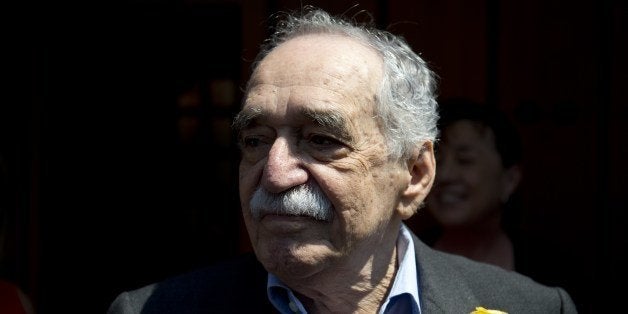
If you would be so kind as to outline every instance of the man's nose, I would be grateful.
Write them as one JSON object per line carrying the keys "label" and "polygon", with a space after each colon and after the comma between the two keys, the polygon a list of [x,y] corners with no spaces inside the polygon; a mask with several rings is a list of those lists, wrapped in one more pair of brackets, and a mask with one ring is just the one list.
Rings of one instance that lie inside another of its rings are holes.
{"label": "man's nose", "polygon": [[268,154],[267,161],[263,171],[261,182],[262,186],[271,193],[279,193],[288,190],[293,187],[306,183],[308,179],[308,172],[303,168],[303,164],[296,152],[295,147],[290,145],[289,141],[285,138],[279,137],[274,142]]}

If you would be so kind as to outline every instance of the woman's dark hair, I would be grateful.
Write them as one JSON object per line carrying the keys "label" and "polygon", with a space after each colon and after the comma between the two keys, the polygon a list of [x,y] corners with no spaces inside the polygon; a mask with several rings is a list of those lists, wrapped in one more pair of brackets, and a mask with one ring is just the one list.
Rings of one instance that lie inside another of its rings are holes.
{"label": "woman's dark hair", "polygon": [[440,102],[440,118],[438,126],[442,133],[449,125],[461,120],[469,120],[489,128],[493,131],[496,150],[501,157],[503,166],[508,168],[521,162],[522,158],[522,146],[521,139],[517,130],[505,114],[501,111],[494,107],[471,101],[467,99],[448,99]]}
{"label": "woman's dark hair", "polygon": [[[517,130],[505,113],[494,107],[462,98],[452,98],[440,102],[440,118],[438,126],[441,133],[449,126],[461,120],[468,120],[477,123],[482,126],[487,127],[493,131],[495,148],[501,158],[503,167],[507,169],[522,162],[523,155],[523,151],[521,138]],[[513,241],[514,242],[519,242],[521,217],[522,210],[520,196],[517,188],[510,197],[503,207],[502,225]],[[436,147],[438,150],[438,141]]]}

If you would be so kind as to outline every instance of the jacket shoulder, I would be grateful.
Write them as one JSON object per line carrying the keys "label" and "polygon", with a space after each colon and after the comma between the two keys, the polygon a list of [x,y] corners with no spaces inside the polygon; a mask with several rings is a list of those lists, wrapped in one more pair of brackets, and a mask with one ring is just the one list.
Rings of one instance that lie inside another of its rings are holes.
{"label": "jacket shoulder", "polygon": [[151,284],[138,289],[121,293],[114,301],[109,309],[108,314],[125,313],[123,314],[138,313],[146,314],[155,313],[212,313],[271,312],[272,307],[266,296],[266,288],[267,272],[251,253],[220,262],[213,265],[167,279],[161,282]]}
{"label": "jacket shoulder", "polygon": [[470,312],[479,306],[487,308],[496,309],[511,313],[577,313],[574,303],[566,291],[560,287],[552,287],[541,284],[528,277],[513,271],[508,271],[496,266],[474,261],[464,257],[434,250],[415,238],[415,244],[420,290],[425,301],[435,308],[452,312]]}

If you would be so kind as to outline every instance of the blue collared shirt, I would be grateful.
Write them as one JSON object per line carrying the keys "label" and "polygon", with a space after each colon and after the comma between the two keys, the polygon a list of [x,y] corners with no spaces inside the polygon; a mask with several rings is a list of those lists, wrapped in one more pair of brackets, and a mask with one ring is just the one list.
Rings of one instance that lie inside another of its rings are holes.
{"label": "blue collared shirt", "polygon": [[[397,244],[397,250],[399,265],[393,283],[392,287],[385,301],[379,310],[379,314],[408,313],[417,314],[421,314],[419,299],[418,281],[413,240],[410,232],[406,226],[402,223],[399,233]],[[306,314],[307,312],[301,303],[291,290],[278,278],[274,274],[268,273],[267,292],[270,302],[283,314]]]}

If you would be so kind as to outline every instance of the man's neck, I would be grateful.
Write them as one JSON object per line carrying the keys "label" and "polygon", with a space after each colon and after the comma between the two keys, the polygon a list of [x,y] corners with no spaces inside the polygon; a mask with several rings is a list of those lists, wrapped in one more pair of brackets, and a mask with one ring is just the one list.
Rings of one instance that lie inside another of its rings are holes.
{"label": "man's neck", "polygon": [[[324,273],[316,274],[305,281],[293,282],[286,282],[292,289],[309,313],[376,313],[388,294],[398,267],[396,247],[397,234],[393,237],[384,240],[376,245],[380,248],[390,248],[385,250],[381,250],[359,262],[351,262],[331,268]],[[360,271],[356,272],[357,267]]]}
{"label": "man's neck", "polygon": [[308,285],[302,289],[296,288],[295,291],[302,291],[308,295],[297,293],[297,295],[302,302],[309,313],[376,313],[386,296],[394,279],[396,268],[396,250],[394,250],[392,256],[392,260],[386,265],[385,270],[382,274],[372,275],[372,270],[377,269],[376,263],[369,261],[362,269],[359,276],[354,275],[347,277],[353,272],[350,268],[345,272],[338,272],[330,282],[332,284],[325,284],[314,287]]}

